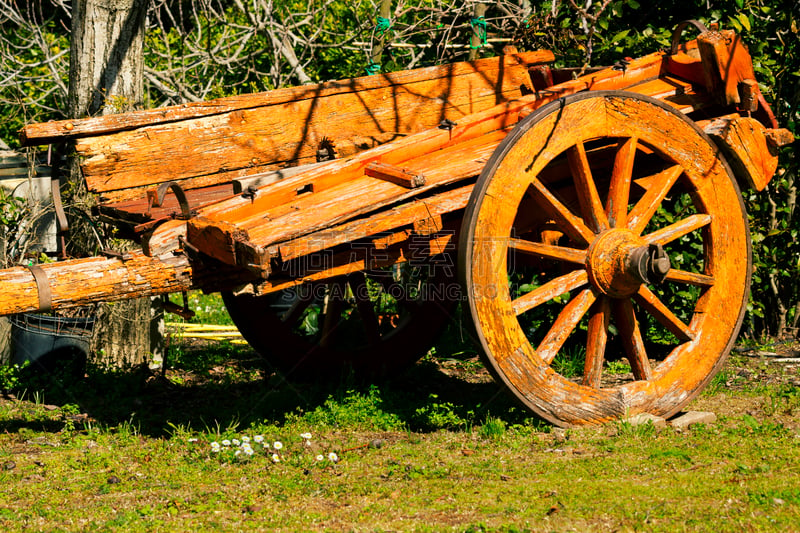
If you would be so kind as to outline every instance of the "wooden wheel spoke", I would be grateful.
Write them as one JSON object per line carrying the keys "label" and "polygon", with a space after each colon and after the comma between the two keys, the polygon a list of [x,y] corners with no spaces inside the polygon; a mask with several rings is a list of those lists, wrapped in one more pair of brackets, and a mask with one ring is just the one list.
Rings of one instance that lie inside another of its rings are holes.
{"label": "wooden wheel spoke", "polygon": [[631,301],[627,299],[623,299],[614,301],[614,315],[623,343],[626,356],[630,363],[634,377],[639,380],[648,380],[652,378],[652,372],[637,319]]}
{"label": "wooden wheel spoke", "polygon": [[538,355],[549,365],[553,360],[563,344],[595,301],[596,297],[590,288],[587,288],[582,291],[565,306],[554,322],[537,349]]}
{"label": "wooden wheel spoke", "polygon": [[656,231],[645,236],[644,239],[648,244],[666,244],[676,240],[696,230],[706,226],[711,223],[712,217],[707,214],[695,214]]}
{"label": "wooden wheel spoke", "polygon": [[309,289],[303,293],[297,293],[297,298],[290,307],[281,317],[281,321],[291,326],[295,324],[302,316],[305,311],[314,300],[313,291]]}
{"label": "wooden wheel spoke", "polygon": [[714,285],[715,281],[713,276],[685,271],[676,269],[670,269],[666,276],[666,280],[672,282],[683,283],[701,287],[710,287]]}
{"label": "wooden wheel spoke", "polygon": [[573,178],[584,222],[593,232],[598,233],[608,228],[608,220],[596,187],[583,143],[579,143],[567,150],[567,159]]}
{"label": "wooden wheel spoke", "polygon": [[679,165],[674,165],[659,173],[653,177],[651,186],[635,205],[628,215],[627,226],[637,234],[641,234],[664,199],[672,187],[683,172],[683,168]]}
{"label": "wooden wheel spoke", "polygon": [[576,270],[570,273],[552,280],[516,299],[512,303],[512,308],[517,316],[541,304],[569,291],[579,288],[588,283],[588,276],[585,270]]}
{"label": "wooden wheel spoke", "polygon": [[646,285],[641,285],[638,292],[634,298],[645,310],[653,316],[666,328],[684,342],[693,340],[694,335],[689,327],[665,306],[653,292]]}
{"label": "wooden wheel spoke", "polygon": [[599,389],[602,375],[602,370],[607,340],[610,315],[610,300],[606,297],[602,297],[592,306],[591,313],[588,324],[586,354],[583,382],[583,385]]}
{"label": "wooden wheel spoke", "polygon": [[348,283],[351,288],[356,302],[356,306],[365,332],[368,344],[375,346],[380,340],[379,321],[369,294],[365,276],[363,272],[356,272],[348,276]]}
{"label": "wooden wheel spoke", "polygon": [[529,254],[548,259],[579,264],[584,264],[586,259],[586,251],[572,248],[558,246],[514,238],[509,238],[508,245],[515,250],[524,253]]}
{"label": "wooden wheel spoke", "polygon": [[612,172],[606,208],[609,226],[613,228],[620,227],[625,227],[627,220],[627,212],[634,161],[637,145],[637,138],[633,137],[623,142],[617,152]]}
{"label": "wooden wheel spoke", "polygon": [[595,233],[586,225],[582,219],[576,216],[562,203],[556,198],[538,178],[534,178],[531,184],[531,193],[539,206],[552,218],[556,221],[560,230],[571,239],[576,242],[587,245],[591,243],[595,237]]}

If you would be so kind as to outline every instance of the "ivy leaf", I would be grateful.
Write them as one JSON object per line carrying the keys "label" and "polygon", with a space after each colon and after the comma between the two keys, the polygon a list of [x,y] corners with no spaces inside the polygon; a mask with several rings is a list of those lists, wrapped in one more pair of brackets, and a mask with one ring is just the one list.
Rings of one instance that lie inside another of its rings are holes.
{"label": "ivy leaf", "polygon": [[747,15],[743,13],[740,13],[737,17],[743,28],[748,31],[751,31],[751,24],[749,19]]}
{"label": "ivy leaf", "polygon": [[611,40],[611,42],[616,44],[617,43],[621,41],[627,37],[630,31],[631,30],[623,30],[614,35],[614,36]]}

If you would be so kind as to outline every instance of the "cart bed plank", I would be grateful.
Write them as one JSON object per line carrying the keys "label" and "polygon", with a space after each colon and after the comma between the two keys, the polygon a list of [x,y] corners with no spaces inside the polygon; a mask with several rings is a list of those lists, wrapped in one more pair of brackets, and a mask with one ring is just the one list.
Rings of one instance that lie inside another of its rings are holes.
{"label": "cart bed plank", "polygon": [[[184,120],[165,120],[128,130],[118,129],[107,134],[77,138],[74,150],[83,157],[82,170],[90,190],[101,195],[101,201],[117,201],[142,196],[142,189],[167,181],[175,181],[185,189],[209,186],[272,169],[314,161],[319,144],[325,137],[333,141],[340,156],[346,156],[437,125],[443,119],[458,120],[467,115],[486,109],[520,95],[522,86],[530,88],[529,65],[552,60],[552,53],[539,51],[505,56],[434,69],[436,76],[430,79],[428,69],[373,79],[359,78],[327,87],[318,86],[285,94],[294,98],[255,107],[242,106],[220,112],[211,105],[211,114]],[[29,141],[34,132],[26,130]]]}

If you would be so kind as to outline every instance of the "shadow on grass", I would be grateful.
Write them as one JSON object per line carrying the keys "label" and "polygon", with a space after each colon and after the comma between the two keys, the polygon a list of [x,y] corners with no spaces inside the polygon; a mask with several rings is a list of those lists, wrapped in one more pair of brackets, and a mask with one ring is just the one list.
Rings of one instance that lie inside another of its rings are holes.
{"label": "shadow on grass", "polygon": [[[460,376],[448,375],[436,359],[419,362],[392,380],[374,384],[356,383],[349,374],[333,376],[325,382],[307,383],[290,382],[273,372],[263,360],[249,348],[239,348],[227,345],[224,360],[208,356],[208,346],[193,354],[189,352],[164,376],[145,367],[123,372],[92,369],[81,379],[52,374],[27,377],[25,399],[35,398],[46,404],[75,405],[95,424],[110,427],[129,422],[145,436],[162,436],[171,432],[175,426],[189,428],[195,431],[212,431],[217,428],[246,427],[253,423],[281,424],[289,417],[324,409],[338,402],[345,404],[353,395],[367,398],[375,404],[371,409],[390,416],[408,430],[425,432],[445,427],[456,428],[480,424],[490,416],[502,420],[508,425],[524,422],[530,415],[516,404],[500,385],[492,381],[472,382]],[[0,421],[0,431],[17,431],[22,427],[57,431],[63,426],[56,423],[43,427],[41,422],[12,420]],[[472,360],[468,366],[479,371],[482,367]]]}

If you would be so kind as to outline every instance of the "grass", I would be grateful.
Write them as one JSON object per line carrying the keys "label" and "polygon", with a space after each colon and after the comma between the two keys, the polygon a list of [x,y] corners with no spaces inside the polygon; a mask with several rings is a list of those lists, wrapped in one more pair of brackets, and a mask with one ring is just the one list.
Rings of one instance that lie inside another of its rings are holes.
{"label": "grass", "polygon": [[[30,384],[11,399],[0,400],[0,528],[4,531],[235,531],[634,531],[792,531],[800,524],[799,373],[752,358],[736,357],[693,406],[718,413],[718,423],[682,431],[618,423],[596,428],[555,430],[518,408],[492,380],[476,379],[486,371],[465,356],[466,365],[426,359],[395,380],[377,385],[358,385],[343,375],[321,384],[288,384],[269,370],[246,347],[224,344],[176,345],[167,374],[106,372],[95,368],[85,380]],[[247,436],[253,455],[242,447]]]}

